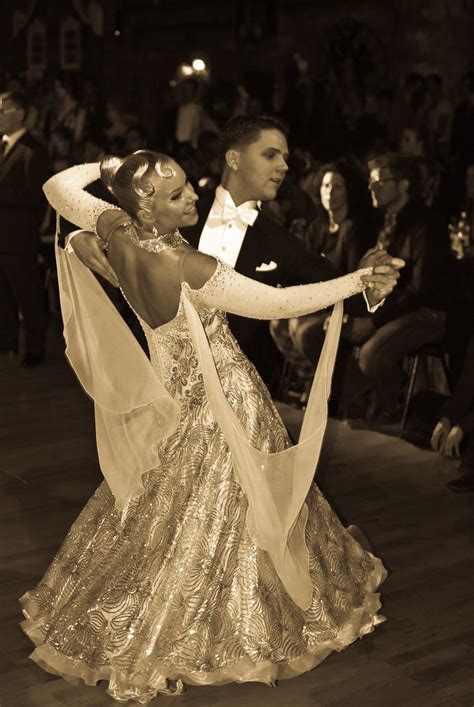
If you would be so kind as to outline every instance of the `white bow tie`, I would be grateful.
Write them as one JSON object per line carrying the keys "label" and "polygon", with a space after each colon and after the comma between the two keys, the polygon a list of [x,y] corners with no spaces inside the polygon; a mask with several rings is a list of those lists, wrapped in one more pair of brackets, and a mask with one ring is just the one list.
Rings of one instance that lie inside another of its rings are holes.
{"label": "white bow tie", "polygon": [[248,226],[252,226],[254,223],[259,213],[257,209],[258,208],[241,205],[237,207],[233,204],[226,202],[222,213],[222,222],[227,223],[233,221],[239,221]]}

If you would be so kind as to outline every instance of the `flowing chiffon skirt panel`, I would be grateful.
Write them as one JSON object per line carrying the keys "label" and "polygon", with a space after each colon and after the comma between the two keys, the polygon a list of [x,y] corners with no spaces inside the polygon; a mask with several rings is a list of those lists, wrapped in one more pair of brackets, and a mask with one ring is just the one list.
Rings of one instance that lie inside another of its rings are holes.
{"label": "flowing chiffon skirt panel", "polygon": [[[168,388],[181,401],[181,417],[177,431],[159,446],[159,465],[144,477],[145,493],[120,514],[107,485],[102,483],[78,517],[39,585],[21,598],[26,619],[22,626],[37,647],[30,657],[49,672],[93,684],[102,679],[109,680],[109,694],[121,702],[131,698],[145,704],[157,694],[181,694],[181,680],[193,684],[259,681],[272,685],[277,679],[290,678],[314,667],[333,650],[340,650],[375,627],[380,603],[376,589],[386,574],[381,561],[362,548],[342,525],[315,485],[308,496],[309,518],[305,529],[314,594],[310,610],[303,611],[289,598],[266,552],[258,549],[246,529],[247,502],[235,478],[230,451],[210,409],[193,355],[180,335],[168,342],[167,359],[160,362],[168,372]],[[282,451],[290,444],[287,433],[257,372],[218,324],[210,342],[224,391],[254,446],[269,452]],[[166,334],[173,339],[174,327]]]}

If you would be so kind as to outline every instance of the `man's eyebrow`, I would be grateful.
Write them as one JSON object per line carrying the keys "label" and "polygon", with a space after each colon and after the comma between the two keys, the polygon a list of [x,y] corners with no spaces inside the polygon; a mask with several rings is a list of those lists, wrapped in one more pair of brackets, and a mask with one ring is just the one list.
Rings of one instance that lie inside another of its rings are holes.
{"label": "man's eyebrow", "polygon": [[289,153],[285,151],[284,153],[280,148],[272,146],[268,146],[264,148],[263,152],[272,151],[282,154],[285,158],[288,158],[289,157]]}

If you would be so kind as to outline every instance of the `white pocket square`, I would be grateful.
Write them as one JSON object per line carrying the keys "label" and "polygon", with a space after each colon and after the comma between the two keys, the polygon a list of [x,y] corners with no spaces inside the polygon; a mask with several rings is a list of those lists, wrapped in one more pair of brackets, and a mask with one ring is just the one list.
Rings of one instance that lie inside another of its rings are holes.
{"label": "white pocket square", "polygon": [[271,263],[262,263],[260,266],[256,267],[256,272],[268,272],[276,269],[278,264],[273,261],[269,262]]}

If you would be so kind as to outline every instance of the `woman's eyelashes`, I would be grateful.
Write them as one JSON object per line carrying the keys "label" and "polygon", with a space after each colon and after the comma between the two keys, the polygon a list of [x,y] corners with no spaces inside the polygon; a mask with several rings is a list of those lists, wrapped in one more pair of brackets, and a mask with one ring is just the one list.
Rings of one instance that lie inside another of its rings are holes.
{"label": "woman's eyelashes", "polygon": [[185,185],[184,189],[175,194],[171,196],[171,201],[177,201],[183,196],[185,188],[188,187],[189,187],[189,181],[187,181]]}

